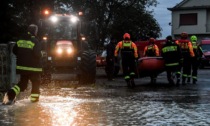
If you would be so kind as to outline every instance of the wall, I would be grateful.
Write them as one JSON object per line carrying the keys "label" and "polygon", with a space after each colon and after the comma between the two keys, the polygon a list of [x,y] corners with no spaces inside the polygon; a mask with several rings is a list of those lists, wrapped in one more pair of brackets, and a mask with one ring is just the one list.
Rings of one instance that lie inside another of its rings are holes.
{"label": "wall", "polygon": [[[205,34],[206,32],[206,10],[184,10],[180,11],[173,11],[172,14],[172,34],[179,34],[184,31],[190,34]],[[186,14],[189,13],[197,13],[198,19],[198,23],[197,25],[193,25],[179,26],[180,14]]]}
{"label": "wall", "polygon": [[199,6],[205,6],[210,5],[210,1],[208,0],[189,0],[189,1],[182,5],[182,7],[186,7]]}

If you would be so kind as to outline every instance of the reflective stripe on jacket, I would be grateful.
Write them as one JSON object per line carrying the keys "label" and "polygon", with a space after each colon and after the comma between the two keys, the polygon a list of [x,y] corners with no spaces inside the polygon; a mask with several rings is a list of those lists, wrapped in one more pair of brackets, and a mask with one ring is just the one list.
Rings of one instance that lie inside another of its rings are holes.
{"label": "reflective stripe on jacket", "polygon": [[30,97],[31,102],[35,102],[39,100],[39,98],[40,94],[31,94]]}
{"label": "reflective stripe on jacket", "polygon": [[178,62],[176,63],[165,64],[165,66],[178,66],[180,64]]}
{"label": "reflective stripe on jacket", "polygon": [[144,48],[143,56],[159,56],[159,49],[157,45],[155,44],[151,44],[147,46]]}
{"label": "reflective stripe on jacket", "polygon": [[42,68],[40,60],[41,60],[41,43],[33,36],[27,36],[29,37],[24,39],[18,40],[13,49],[13,53],[15,54],[17,58],[17,63],[16,68],[18,71],[16,72],[20,73],[19,72],[28,74],[28,72],[42,72]]}
{"label": "reflective stripe on jacket", "polygon": [[191,42],[189,40],[185,40],[182,39],[178,40],[177,39],[176,44],[178,44],[179,45],[183,54],[183,56],[187,56],[185,55],[188,54],[192,57],[196,56],[195,55],[193,51],[193,47]]}
{"label": "reflective stripe on jacket", "polygon": [[179,65],[180,61],[182,57],[180,47],[176,44],[173,42],[171,43],[166,43],[165,46],[164,44],[162,49],[161,52],[162,56],[165,61],[165,66],[175,66]]}
{"label": "reflective stripe on jacket", "polygon": [[40,72],[42,71],[42,68],[35,68],[22,66],[16,66],[16,69],[29,71]]}
{"label": "reflective stripe on jacket", "polygon": [[203,54],[202,48],[196,43],[198,42],[192,42],[192,45],[194,53],[196,58],[201,58]]}
{"label": "reflective stripe on jacket", "polygon": [[163,54],[164,53],[169,52],[177,51],[177,46],[168,46],[163,48],[162,49]]}
{"label": "reflective stripe on jacket", "polygon": [[119,50],[128,49],[133,50],[134,56],[135,58],[139,58],[138,57],[137,47],[136,44],[131,41],[123,41],[125,40],[118,42],[118,43],[115,48],[115,52],[114,55],[117,56],[118,56]]}
{"label": "reflective stripe on jacket", "polygon": [[25,40],[20,40],[17,42],[17,46],[21,48],[24,48],[33,49],[33,48],[35,44],[33,42]]}

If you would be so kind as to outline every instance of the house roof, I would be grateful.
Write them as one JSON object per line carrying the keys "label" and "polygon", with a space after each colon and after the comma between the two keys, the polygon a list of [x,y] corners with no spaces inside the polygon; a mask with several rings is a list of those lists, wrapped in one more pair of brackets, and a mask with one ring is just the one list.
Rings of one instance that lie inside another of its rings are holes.
{"label": "house roof", "polygon": [[[208,1],[209,3],[209,0],[199,0],[200,4],[195,3],[199,1],[197,0],[184,0],[182,1],[173,7],[171,8],[166,8],[171,11],[182,10],[190,10],[194,9],[192,10],[199,9],[210,9],[210,4],[201,4],[204,3]],[[191,4],[188,4],[189,3]]]}
{"label": "house roof", "polygon": [[172,8],[179,8],[180,7],[189,1],[190,0],[184,0],[182,1]]}

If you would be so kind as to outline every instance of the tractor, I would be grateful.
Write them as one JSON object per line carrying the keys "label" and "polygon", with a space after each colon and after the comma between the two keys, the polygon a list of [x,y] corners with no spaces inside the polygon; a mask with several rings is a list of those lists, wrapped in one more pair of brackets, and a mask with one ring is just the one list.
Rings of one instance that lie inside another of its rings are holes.
{"label": "tractor", "polygon": [[88,84],[95,83],[96,71],[96,53],[89,47],[88,43],[85,39],[84,35],[81,32],[81,20],[79,19],[79,15],[55,14],[50,14],[46,18],[42,19],[40,24],[41,32],[43,47],[42,53],[43,55],[42,60],[43,68],[42,79],[42,83],[47,83],[51,82],[52,74],[61,73],[73,74],[76,76],[71,80],[75,80],[79,82],[79,84]]}

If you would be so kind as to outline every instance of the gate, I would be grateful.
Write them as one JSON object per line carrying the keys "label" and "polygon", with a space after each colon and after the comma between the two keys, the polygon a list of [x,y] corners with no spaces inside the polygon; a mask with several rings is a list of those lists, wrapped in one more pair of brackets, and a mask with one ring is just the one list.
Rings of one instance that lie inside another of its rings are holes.
{"label": "gate", "polygon": [[16,58],[14,54],[12,53],[12,49],[14,45],[14,42],[10,42],[9,44],[0,44],[0,91],[5,91],[13,86],[16,80],[16,68],[15,70],[16,64]]}

